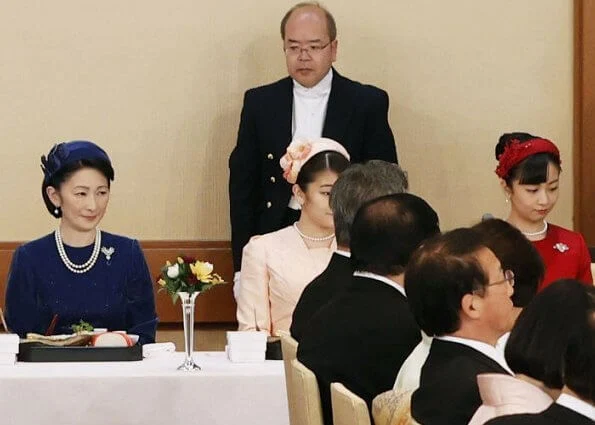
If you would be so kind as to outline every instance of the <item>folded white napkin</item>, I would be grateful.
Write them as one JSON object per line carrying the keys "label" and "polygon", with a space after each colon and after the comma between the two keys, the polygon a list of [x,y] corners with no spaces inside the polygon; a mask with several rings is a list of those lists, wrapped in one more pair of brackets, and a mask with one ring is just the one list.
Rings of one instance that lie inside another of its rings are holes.
{"label": "folded white napkin", "polygon": [[226,335],[227,337],[227,345],[237,351],[249,351],[266,350],[267,333],[262,331],[228,331]]}
{"label": "folded white napkin", "polygon": [[257,363],[265,361],[265,350],[251,351],[238,351],[233,349],[229,346],[225,347],[228,358],[231,362],[238,363]]}
{"label": "folded white napkin", "polygon": [[176,348],[174,342],[168,342],[164,343],[152,343],[143,345],[143,358],[151,358],[160,356],[165,355],[169,353],[175,352]]}
{"label": "folded white napkin", "polygon": [[2,366],[11,365],[15,365],[16,361],[16,354],[12,353],[0,353],[0,365]]}
{"label": "folded white napkin", "polygon": [[20,340],[18,334],[0,334],[0,353],[10,353],[14,354],[19,352],[19,344]]}

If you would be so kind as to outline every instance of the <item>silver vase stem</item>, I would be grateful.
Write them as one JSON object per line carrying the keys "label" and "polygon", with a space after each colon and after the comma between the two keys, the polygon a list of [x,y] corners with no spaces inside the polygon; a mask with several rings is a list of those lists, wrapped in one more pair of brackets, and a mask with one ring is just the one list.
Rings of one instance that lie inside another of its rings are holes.
{"label": "silver vase stem", "polygon": [[192,371],[202,369],[194,361],[192,356],[194,347],[194,320],[195,300],[199,293],[198,291],[191,294],[184,292],[180,292],[178,295],[182,302],[183,324],[185,351],[185,359],[183,364],[178,367],[178,370]]}

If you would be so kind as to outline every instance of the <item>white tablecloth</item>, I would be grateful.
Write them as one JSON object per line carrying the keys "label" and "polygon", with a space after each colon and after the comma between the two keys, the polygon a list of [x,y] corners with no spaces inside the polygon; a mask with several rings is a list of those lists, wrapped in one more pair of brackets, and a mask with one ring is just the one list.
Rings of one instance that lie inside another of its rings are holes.
{"label": "white tablecloth", "polygon": [[170,353],[166,356],[135,362],[74,363],[19,363],[15,366],[0,366],[0,421],[3,425],[38,424],[80,424],[89,425],[128,424],[151,425],[203,424],[208,425],[258,424],[283,425],[289,424],[283,366],[282,360],[253,364],[235,364],[228,361],[224,353],[202,352],[194,354],[195,361],[202,367],[202,371],[186,372],[175,370],[183,359],[183,353]]}

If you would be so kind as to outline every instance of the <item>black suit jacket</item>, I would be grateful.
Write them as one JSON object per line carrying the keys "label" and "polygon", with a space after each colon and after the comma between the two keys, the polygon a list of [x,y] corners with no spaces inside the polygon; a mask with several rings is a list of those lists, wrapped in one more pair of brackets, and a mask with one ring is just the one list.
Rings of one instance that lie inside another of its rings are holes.
{"label": "black suit jacket", "polygon": [[340,254],[334,253],[327,267],[324,271],[305,287],[294,310],[290,330],[291,336],[299,342],[304,331],[307,327],[312,317],[335,296],[340,293],[348,282],[350,282],[353,271],[350,258],[344,256]]}
{"label": "black suit jacket", "polygon": [[325,424],[332,424],[332,412],[330,396],[330,383],[340,382],[353,392],[365,400],[371,412],[371,402],[376,395],[392,388],[399,370],[402,364],[421,339],[420,331],[409,308],[406,298],[396,289],[383,282],[374,279],[359,277],[353,277],[351,282],[342,293],[336,296],[313,317],[304,331],[298,347],[297,358],[315,373],[319,384]]}
{"label": "black suit jacket", "polygon": [[549,408],[542,412],[537,414],[525,414],[502,416],[489,421],[484,425],[524,425],[528,424],[533,425],[593,425],[594,421],[578,413],[559,404],[553,403]]}
{"label": "black suit jacket", "polygon": [[477,375],[483,373],[498,373],[509,374],[500,364],[475,349],[462,344],[434,339],[432,343],[429,355],[421,371],[420,386],[412,395],[411,404],[411,413],[413,418],[420,423],[426,425],[467,425],[473,415],[482,403],[477,383]]}
{"label": "black suit jacket", "polygon": [[[238,134],[237,143],[229,158],[230,177],[229,182],[230,210],[234,267],[237,272],[241,266],[242,249],[252,235],[267,233],[281,228],[291,194],[291,187],[283,178],[279,162],[291,140],[293,93],[293,82],[289,76],[274,83],[249,90],[245,93]],[[333,70],[333,77],[322,135],[342,143],[350,154],[352,162],[361,162],[372,159],[379,159],[391,162],[397,162],[395,142],[387,118],[389,100],[386,92],[375,87],[350,80]]]}

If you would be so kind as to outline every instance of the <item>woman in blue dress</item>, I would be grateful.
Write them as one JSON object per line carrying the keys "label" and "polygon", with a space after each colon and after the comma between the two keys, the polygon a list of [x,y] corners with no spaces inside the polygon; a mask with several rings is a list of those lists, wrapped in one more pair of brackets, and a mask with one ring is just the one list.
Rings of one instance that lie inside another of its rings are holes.
{"label": "woman in blue dress", "polygon": [[46,157],[42,157],[43,180],[42,185],[42,196],[48,211],[60,222],[55,232],[20,246],[14,253],[8,279],[6,295],[6,319],[11,330],[23,337],[29,332],[45,334],[54,320],[53,334],[72,333],[70,326],[82,320],[98,328],[113,330],[124,330],[131,334],[138,334],[140,344],[154,342],[157,322],[152,280],[138,241],[98,230],[98,226],[107,208],[114,174],[110,159],[103,149],[89,141],[72,141],[54,146]]}

